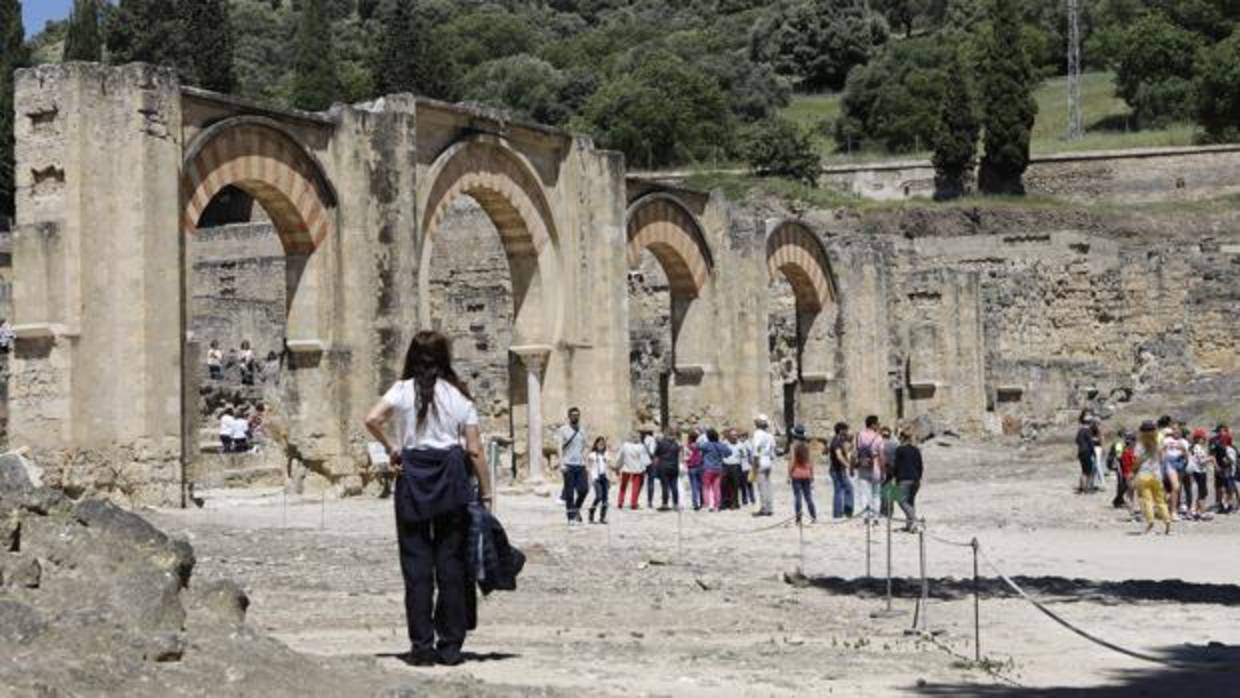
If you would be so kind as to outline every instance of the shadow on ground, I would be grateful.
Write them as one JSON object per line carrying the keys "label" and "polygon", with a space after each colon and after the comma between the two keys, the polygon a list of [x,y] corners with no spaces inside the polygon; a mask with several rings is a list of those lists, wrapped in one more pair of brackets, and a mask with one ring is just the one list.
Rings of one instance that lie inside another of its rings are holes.
{"label": "shadow on ground", "polygon": [[[1161,650],[1157,654],[1168,661],[1181,665],[1173,667],[1149,664],[1149,669],[1124,670],[1112,672],[1110,683],[1089,687],[1041,687],[1035,688],[1004,685],[983,686],[962,684],[929,683],[910,689],[912,695],[975,698],[1127,698],[1145,697],[1154,698],[1182,696],[1196,698],[1234,698],[1240,694],[1240,647],[1212,643],[1206,646],[1185,645]],[[1144,616],[1133,614],[1133,621],[1145,620]]]}
{"label": "shadow on ground", "polygon": [[[1047,604],[1087,601],[1104,604],[1139,601],[1240,606],[1240,585],[1193,583],[1180,580],[1139,580],[1107,581],[1051,576],[1018,576],[1011,578],[1027,592]],[[880,596],[886,594],[886,580],[882,578],[845,578],[830,576],[788,579],[793,584],[821,589],[834,594],[860,596]],[[974,580],[951,577],[928,578],[930,598],[952,600],[970,597],[974,590]],[[982,598],[1003,598],[1017,596],[1000,578],[983,576],[977,583]],[[920,579],[896,578],[892,580],[893,596],[901,598],[917,598],[921,592]],[[1240,696],[1240,687],[1235,695]]]}

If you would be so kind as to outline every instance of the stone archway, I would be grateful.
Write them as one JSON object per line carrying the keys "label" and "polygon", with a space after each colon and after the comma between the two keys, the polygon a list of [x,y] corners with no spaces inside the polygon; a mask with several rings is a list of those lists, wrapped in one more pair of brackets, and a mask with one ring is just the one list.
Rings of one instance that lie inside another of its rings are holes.
{"label": "stone archway", "polygon": [[[664,367],[656,385],[636,385],[634,410],[657,409],[659,415],[646,415],[666,423],[694,416],[705,406],[682,400],[672,406],[671,386],[699,386],[705,373],[715,370],[715,344],[712,340],[710,299],[714,262],[699,220],[680,202],[669,194],[653,193],[639,198],[630,205],[626,215],[627,259],[630,270],[637,271],[641,268],[643,252],[649,250],[666,278],[670,302],[670,360],[662,359]],[[656,377],[644,375],[634,377],[649,382]]]}
{"label": "stone archway", "polygon": [[418,196],[420,229],[418,278],[420,321],[424,327],[432,326],[431,280],[437,234],[453,203],[464,196],[474,200],[494,226],[508,264],[512,290],[512,330],[510,346],[489,348],[494,352],[505,352],[502,360],[509,361],[509,392],[510,426],[513,437],[525,425],[524,453],[531,481],[542,479],[542,393],[553,349],[561,337],[565,299],[562,291],[557,228],[547,196],[533,166],[504,139],[493,136],[477,136],[454,143],[437,157],[423,177]]}
{"label": "stone archway", "polygon": [[[776,396],[784,405],[784,420],[795,418],[797,414],[813,414],[825,420],[825,400],[815,400],[810,395],[823,393],[834,376],[835,356],[834,337],[836,286],[828,255],[819,237],[804,224],[794,221],[785,221],[777,223],[767,236],[766,249],[768,273],[772,282],[785,281],[790,285],[795,303],[795,354],[790,372],[776,368],[783,384],[782,394]],[[828,425],[815,425],[817,431]]]}

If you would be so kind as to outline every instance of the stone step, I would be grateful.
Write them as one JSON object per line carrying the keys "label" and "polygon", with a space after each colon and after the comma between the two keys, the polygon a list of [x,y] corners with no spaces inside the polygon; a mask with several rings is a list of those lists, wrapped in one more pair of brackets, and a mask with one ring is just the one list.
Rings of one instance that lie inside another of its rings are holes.
{"label": "stone step", "polygon": [[229,488],[267,486],[283,486],[285,482],[285,474],[283,468],[272,466],[257,466],[244,468],[232,468],[224,470],[212,470],[203,474],[195,480],[195,488]]}

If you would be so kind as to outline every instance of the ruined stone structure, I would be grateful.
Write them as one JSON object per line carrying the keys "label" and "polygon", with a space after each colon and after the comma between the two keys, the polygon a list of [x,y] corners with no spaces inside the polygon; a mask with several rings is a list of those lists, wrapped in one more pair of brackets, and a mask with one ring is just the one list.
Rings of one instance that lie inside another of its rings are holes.
{"label": "ruined stone structure", "polygon": [[[966,431],[1015,431],[1112,391],[1133,388],[1133,371],[1155,377],[1165,364],[1133,369],[1129,346],[1156,356],[1186,346],[1196,368],[1234,365],[1234,329],[1196,329],[1160,316],[1099,333],[1116,305],[1166,303],[1182,318],[1186,304],[1202,299],[1211,313],[1235,316],[1234,284],[1219,290],[1192,280],[1201,265],[1173,257],[1153,261],[1140,249],[1039,223],[938,234],[933,223],[869,221],[858,214],[742,209],[720,197],[625,176],[622,158],[578,136],[471,108],[400,96],[317,114],[280,112],[178,85],[170,72],[145,66],[66,64],[18,72],[18,209],[13,248],[16,347],[10,383],[11,443],[32,447],[52,482],[70,490],[100,490],[134,501],[179,501],[190,481],[185,464],[197,445],[199,342],[212,325],[190,302],[224,295],[221,270],[199,256],[196,268],[216,274],[214,291],[193,281],[193,236],[237,235],[213,228],[222,194],[241,191],[261,206],[280,243],[245,267],[268,310],[285,306],[279,400],[286,455],[348,494],[369,480],[362,418],[398,374],[406,345],[417,327],[439,327],[453,336],[462,369],[478,396],[486,435],[511,438],[519,467],[534,481],[545,476],[551,433],[570,405],[580,405],[589,431],[619,439],[645,419],[668,425],[748,425],[757,411],[825,435],[833,421],[875,414]],[[282,323],[269,312],[255,316],[274,328]]]}

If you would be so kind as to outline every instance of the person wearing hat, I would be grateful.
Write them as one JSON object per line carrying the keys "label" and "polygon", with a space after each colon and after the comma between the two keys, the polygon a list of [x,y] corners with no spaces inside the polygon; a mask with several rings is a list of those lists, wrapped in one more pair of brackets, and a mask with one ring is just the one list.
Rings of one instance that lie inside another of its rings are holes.
{"label": "person wearing hat", "polygon": [[769,420],[765,414],[760,414],[755,420],[755,430],[751,440],[752,448],[752,457],[757,469],[757,479],[759,498],[759,509],[753,516],[773,516],[773,496],[770,478],[775,451],[775,443],[774,438],[769,431]]}
{"label": "person wearing hat", "polygon": [[810,516],[810,524],[817,522],[817,515],[813,497],[813,488],[814,472],[804,426],[796,424],[790,432],[790,437],[792,444],[789,462],[788,476],[794,493],[794,504],[797,525],[802,523],[802,500]]}
{"label": "person wearing hat", "polygon": [[1235,475],[1236,463],[1236,452],[1232,442],[1232,434],[1226,424],[1220,424],[1215,427],[1213,439],[1209,442],[1215,466],[1215,482],[1216,508],[1219,513],[1229,513],[1235,510],[1237,502]]}
{"label": "person wearing hat", "polygon": [[1162,520],[1165,526],[1165,533],[1169,535],[1172,521],[1162,483],[1162,460],[1161,449],[1158,442],[1158,428],[1154,422],[1146,420],[1140,427],[1137,448],[1135,452],[1136,468],[1134,487],[1140,502],[1141,511],[1146,525],[1145,534],[1153,529],[1155,517]]}

